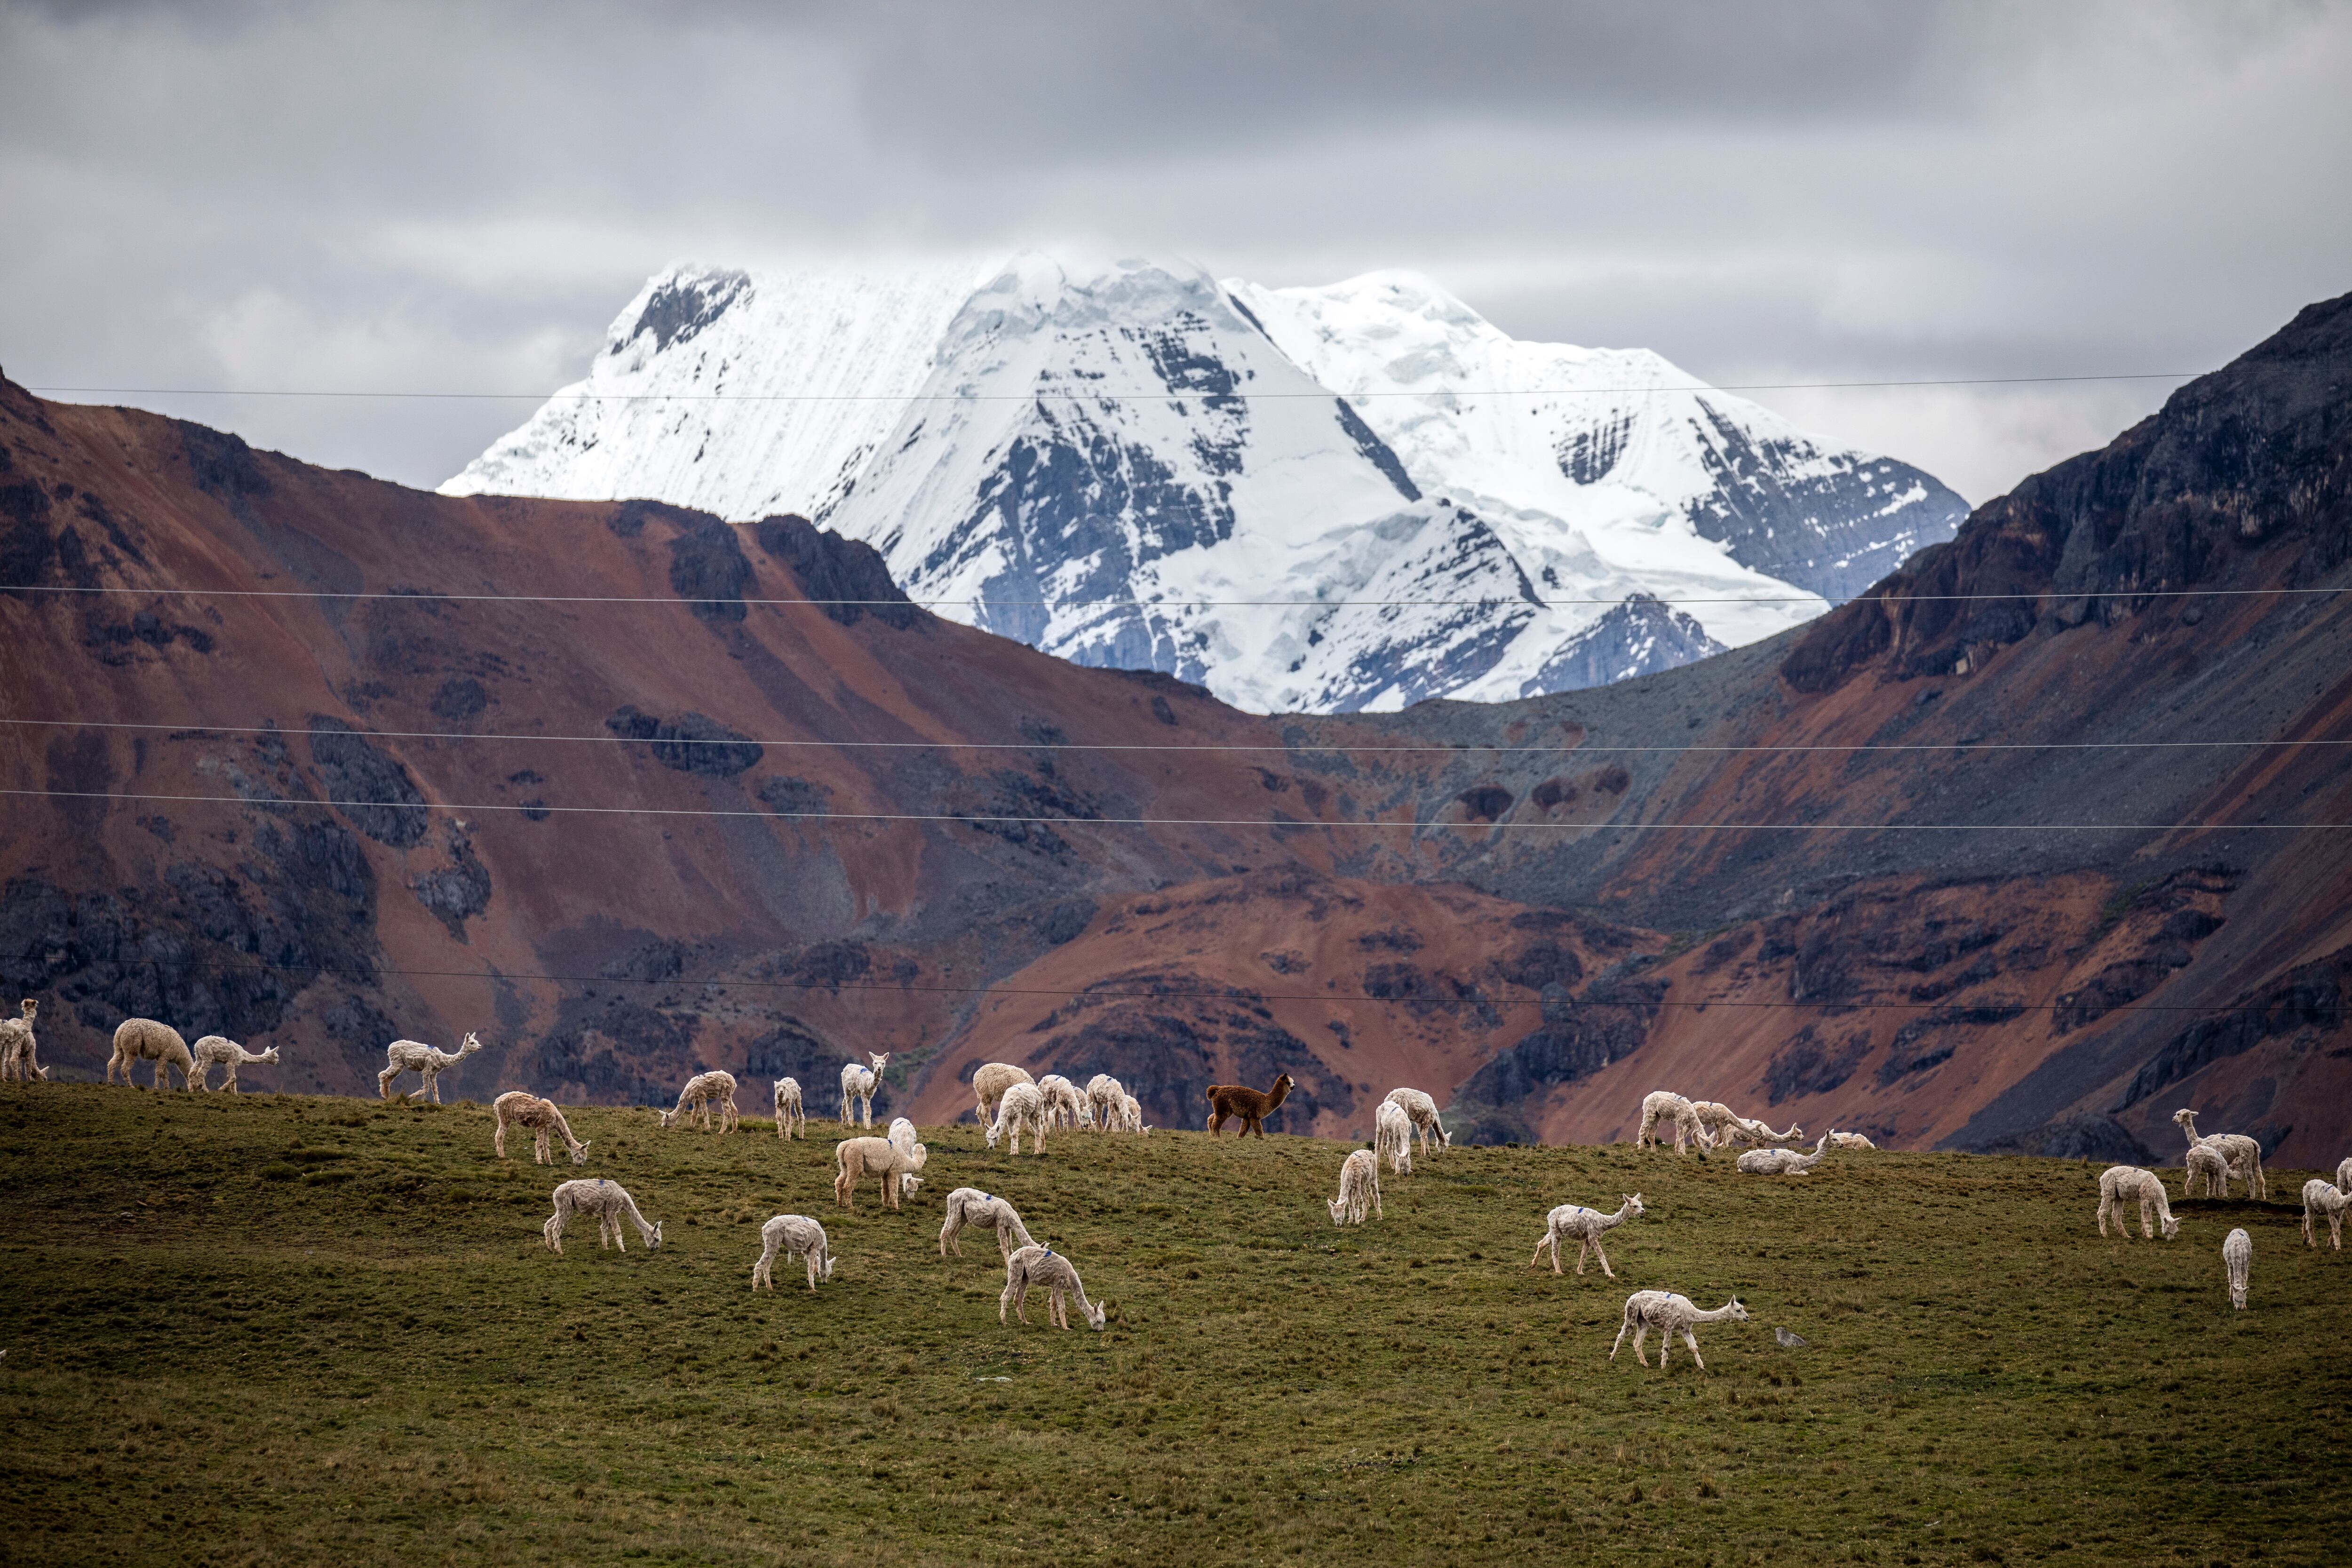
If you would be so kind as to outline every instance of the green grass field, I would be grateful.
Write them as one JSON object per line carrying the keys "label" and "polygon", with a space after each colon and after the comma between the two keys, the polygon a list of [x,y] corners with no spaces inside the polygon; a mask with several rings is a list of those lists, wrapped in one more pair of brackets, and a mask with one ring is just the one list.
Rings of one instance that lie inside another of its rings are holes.
{"label": "green grass field", "polygon": [[[1341,1232],[1325,1215],[1343,1147],[1300,1139],[1059,1136],[1043,1159],[988,1155],[971,1129],[931,1131],[929,1183],[901,1213],[832,1206],[831,1136],[782,1145],[764,1121],[727,1137],[656,1128],[651,1111],[583,1110],[573,1125],[667,1233],[661,1251],[600,1252],[591,1223],[551,1255],[538,1235],[558,1170],[493,1159],[488,1110],[49,1086],[0,1089],[0,1177],[10,1198],[0,1290],[0,1516],[10,1563],[770,1561],[825,1563],[1580,1561],[2227,1563],[2340,1561],[2352,1506],[2343,1466],[2352,1255],[2306,1251],[2297,1233],[2302,1173],[2273,1172],[2270,1204],[2186,1204],[2176,1244],[2097,1238],[2095,1167],[2045,1161],[1887,1153],[1836,1157],[1811,1179],[1774,1181],[1631,1149],[1454,1149],[1385,1183],[1386,1219]],[[1005,1194],[1113,1307],[1107,1332],[997,1326],[1002,1265],[984,1234],[956,1261],[935,1255],[943,1194],[960,1184]],[[1699,1330],[1706,1371],[1607,1359],[1625,1294],[1648,1286],[1748,1302],[1755,1321]],[[1610,1237],[1617,1281],[1527,1268],[1547,1208],[1641,1190],[1650,1212]],[[787,1265],[773,1296],[748,1289],[761,1220],[787,1210],[819,1216],[843,1261],[814,1297]],[[2252,1310],[2229,1310],[2218,1247],[2235,1223],[2255,1237]],[[1811,1342],[1781,1351],[1776,1323]]]}

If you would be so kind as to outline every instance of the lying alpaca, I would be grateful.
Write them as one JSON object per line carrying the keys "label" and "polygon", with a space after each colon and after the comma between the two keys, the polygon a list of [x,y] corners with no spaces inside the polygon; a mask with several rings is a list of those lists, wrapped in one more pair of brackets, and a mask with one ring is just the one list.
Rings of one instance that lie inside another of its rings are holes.
{"label": "lying alpaca", "polygon": [[1017,1155],[1024,1131],[1031,1133],[1033,1154],[1042,1154],[1044,1135],[1050,1121],[1042,1095],[1034,1084],[1015,1084],[1008,1086],[998,1101],[996,1120],[989,1126],[986,1134],[986,1146],[993,1151],[1002,1140],[1010,1139],[1009,1153]]}
{"label": "lying alpaca", "polygon": [[[871,1127],[872,1101],[890,1053],[869,1053],[867,1067],[853,1062],[844,1064],[840,1076],[841,1092],[841,1121],[845,1126],[854,1124],[865,1128]],[[859,1119],[853,1123],[852,1117],[853,1101],[859,1107]]]}
{"label": "lying alpaca", "polygon": [[837,1203],[854,1211],[854,1194],[858,1182],[869,1175],[879,1178],[884,1199],[894,1211],[899,1208],[902,1177],[922,1171],[927,1161],[927,1146],[918,1143],[910,1150],[900,1150],[883,1138],[866,1136],[845,1140],[836,1145],[836,1175],[835,1189]]}
{"label": "lying alpaca", "polygon": [[977,1100],[977,1121],[984,1127],[996,1118],[998,1103],[1006,1089],[1016,1083],[1034,1086],[1035,1081],[1027,1070],[1016,1065],[1001,1062],[991,1062],[979,1067],[971,1081]]}
{"label": "lying alpaca", "polygon": [[[1057,1129],[1066,1125],[1074,1130],[1080,1127],[1090,1127],[1092,1123],[1091,1105],[1086,1095],[1069,1079],[1060,1074],[1048,1074],[1035,1081],[1045,1106],[1050,1126]],[[983,1113],[982,1120],[985,1125],[992,1119],[992,1113]]]}
{"label": "lying alpaca", "polygon": [[683,1116],[690,1122],[698,1117],[704,1131],[711,1130],[711,1111],[714,1104],[719,1110],[718,1131],[721,1134],[733,1131],[740,1122],[735,1100],[737,1081],[732,1075],[720,1069],[696,1074],[686,1082],[675,1108],[659,1113],[659,1125],[666,1130],[677,1124]]}
{"label": "lying alpaca", "polygon": [[276,1065],[279,1059],[277,1047],[269,1047],[259,1053],[252,1053],[237,1043],[218,1036],[206,1036],[199,1038],[191,1048],[196,1087],[210,1091],[210,1071],[215,1064],[226,1068],[223,1089],[233,1094],[237,1093],[237,1069],[242,1065]]}
{"label": "lying alpaca", "polygon": [[798,1257],[805,1259],[809,1291],[814,1292],[819,1278],[831,1281],[836,1258],[830,1254],[828,1239],[823,1226],[811,1217],[795,1215],[777,1215],[762,1226],[763,1248],[752,1273],[752,1288],[755,1291],[763,1285],[773,1290],[772,1268],[780,1251],[788,1258]]}
{"label": "lying alpaca", "polygon": [[2208,1142],[2189,1145],[2184,1159],[2184,1199],[2198,1196],[2200,1183],[2210,1196],[2225,1199],[2228,1195],[2228,1182],[2231,1173],[2228,1159],[2218,1146]]}
{"label": "lying alpaca", "polygon": [[796,1136],[805,1137],[806,1120],[801,1089],[795,1079],[788,1076],[773,1081],[774,1117],[780,1139]]}
{"label": "lying alpaca", "polygon": [[2250,1235],[2243,1228],[2233,1228],[2227,1236],[2221,1248],[2232,1308],[2239,1310],[2245,1309],[2250,1278],[2252,1247]]}
{"label": "lying alpaca", "polygon": [[418,1089],[405,1097],[412,1103],[430,1091],[434,1104],[441,1104],[437,1082],[439,1074],[482,1048],[475,1033],[468,1031],[456,1054],[444,1052],[427,1044],[404,1039],[394,1041],[387,1048],[387,1066],[379,1075],[380,1099],[390,1100],[392,1085],[405,1072],[417,1071],[423,1080]]}
{"label": "lying alpaca", "polygon": [[1098,1073],[1090,1079],[1086,1091],[1091,1113],[1091,1127],[1097,1131],[1112,1131],[1125,1094],[1124,1087],[1118,1079],[1107,1073]]}
{"label": "lying alpaca", "polygon": [[2160,1180],[2147,1170],[2118,1164],[2106,1170],[2100,1178],[2100,1198],[2097,1215],[2099,1233],[2104,1238],[2111,1214],[2123,1238],[2128,1239],[2127,1204],[2137,1198],[2144,1238],[2153,1239],[2157,1233],[2151,1215],[2160,1218],[2164,1240],[2176,1239],[2179,1225],[2170,1213],[2165,1189]]}
{"label": "lying alpaca", "polygon": [[495,1118],[494,1150],[498,1158],[506,1159],[505,1140],[509,1125],[535,1133],[534,1163],[551,1163],[551,1135],[561,1134],[575,1166],[587,1163],[589,1143],[575,1139],[562,1111],[551,1100],[536,1097],[528,1090],[520,1089],[500,1094],[492,1103]]}
{"label": "lying alpaca", "polygon": [[1832,1151],[1849,1150],[1861,1151],[1874,1151],[1877,1147],[1868,1137],[1859,1133],[1832,1131],[1830,1135],[1828,1146]]}
{"label": "lying alpaca", "polygon": [[2330,1228],[2332,1249],[2341,1250],[2341,1232],[2347,1205],[2352,1205],[2352,1194],[2318,1177],[2306,1181],[2303,1190],[2304,1206],[2302,1221],[2302,1232],[2308,1245],[2316,1248],[2315,1215],[2324,1215]]}
{"label": "lying alpaca", "polygon": [[1559,1251],[1563,1240],[1573,1237],[1580,1241],[1575,1273],[1582,1275],[1587,1250],[1598,1258],[1607,1279],[1615,1277],[1600,1242],[1604,1232],[1646,1213],[1640,1194],[1623,1194],[1621,1208],[1612,1215],[1578,1205],[1560,1205],[1549,1212],[1546,1234],[1538,1245],[1528,1267],[1535,1268],[1549,1247],[1555,1274],[1562,1273]]}
{"label": "lying alpaca", "polygon": [[37,1049],[33,1026],[39,1005],[37,999],[21,1000],[21,1017],[0,1020],[0,1081],[26,1081],[47,1080],[48,1072],[37,1063]]}
{"label": "lying alpaca", "polygon": [[1443,1126],[1435,1102],[1430,1095],[1416,1089],[1401,1087],[1391,1090],[1386,1098],[1386,1102],[1394,1104],[1403,1110],[1413,1127],[1420,1142],[1422,1153],[1426,1157],[1433,1148],[1450,1148],[1450,1133]]}
{"label": "lying alpaca", "polygon": [[1264,1138],[1263,1121],[1285,1101],[1294,1084],[1287,1072],[1279,1075],[1268,1091],[1260,1092],[1244,1086],[1210,1085],[1205,1095],[1211,1109],[1205,1127],[1214,1136],[1229,1118],[1238,1118],[1243,1123],[1239,1136],[1245,1137],[1254,1132]]}
{"label": "lying alpaca", "polygon": [[147,1059],[155,1062],[154,1089],[160,1091],[168,1087],[168,1068],[176,1068],[181,1071],[183,1088],[192,1092],[195,1087],[194,1066],[190,1050],[178,1032],[156,1021],[131,1017],[118,1026],[113,1038],[113,1054],[106,1068],[106,1080],[110,1084],[119,1068],[124,1086],[131,1087],[132,1063]]}
{"label": "lying alpaca", "polygon": [[1812,1154],[1801,1154],[1793,1150],[1780,1148],[1752,1150],[1741,1154],[1736,1163],[1737,1169],[1743,1173],[1783,1175],[1806,1175],[1824,1159],[1831,1141],[1836,1135],[1832,1130],[1819,1141]]}
{"label": "lying alpaca", "polygon": [[1044,1285],[1049,1291],[1049,1321],[1065,1331],[1068,1330],[1067,1300],[1074,1296],[1090,1330],[1103,1329],[1108,1303],[1089,1304],[1077,1273],[1069,1261],[1048,1247],[1032,1244],[1017,1249],[1007,1260],[1007,1284],[1000,1300],[1000,1323],[1003,1323],[1007,1307],[1025,1325],[1025,1297],[1032,1286]]}
{"label": "lying alpaca", "polygon": [[1008,1260],[1015,1249],[1036,1245],[1015,1209],[1005,1200],[968,1186],[951,1191],[946,1201],[946,1215],[940,1238],[940,1253],[945,1258],[951,1248],[956,1256],[961,1256],[960,1235],[966,1227],[992,1229],[999,1239],[1001,1257]]}
{"label": "lying alpaca", "polygon": [[1665,1368],[1673,1338],[1679,1333],[1699,1371],[1704,1369],[1693,1331],[1697,1324],[1725,1321],[1748,1321],[1748,1311],[1736,1297],[1720,1309],[1701,1310],[1686,1297],[1661,1290],[1643,1290],[1630,1296],[1625,1303],[1622,1325],[1609,1359],[1613,1360],[1628,1331],[1633,1332],[1637,1362],[1646,1366],[1643,1346],[1648,1331],[1659,1331],[1662,1342],[1660,1371]]}
{"label": "lying alpaca", "polygon": [[[910,1155],[919,1140],[915,1124],[907,1117],[898,1117],[891,1121],[886,1135],[887,1141],[903,1154]],[[900,1177],[901,1194],[911,1195],[922,1186],[922,1177],[909,1173]]]}
{"label": "lying alpaca", "polygon": [[1671,1122],[1675,1129],[1675,1151],[1681,1155],[1695,1144],[1703,1159],[1706,1150],[1714,1146],[1714,1138],[1703,1123],[1693,1102],[1672,1091],[1652,1091],[1643,1100],[1635,1148],[1661,1146],[1657,1131],[1661,1121]]}
{"label": "lying alpaca", "polygon": [[2209,1143],[2219,1147],[2238,1177],[2246,1184],[2248,1198],[2266,1198],[2266,1184],[2262,1166],[2262,1153],[2259,1142],[2249,1135],[2226,1133],[2207,1134],[2200,1137],[2196,1129],[2196,1112],[2185,1108],[2176,1111],[2172,1119],[2183,1131],[2190,1145]]}
{"label": "lying alpaca", "polygon": [[562,1234],[573,1215],[595,1215],[599,1223],[600,1249],[609,1243],[625,1253],[623,1221],[634,1222],[649,1251],[658,1249],[662,1239],[662,1226],[647,1222],[626,1190],[606,1179],[576,1179],[561,1184],[553,1192],[554,1213],[541,1229],[547,1246],[561,1255]]}
{"label": "lying alpaca", "polygon": [[1391,1100],[1383,1100],[1376,1110],[1374,1149],[1376,1159],[1383,1154],[1389,1159],[1392,1174],[1409,1174],[1412,1170],[1412,1123],[1402,1106]]}
{"label": "lying alpaca", "polygon": [[1368,1204],[1375,1215],[1385,1218],[1381,1205],[1377,1160],[1371,1151],[1359,1149],[1348,1154],[1341,1166],[1338,1197],[1326,1203],[1334,1225],[1365,1223]]}

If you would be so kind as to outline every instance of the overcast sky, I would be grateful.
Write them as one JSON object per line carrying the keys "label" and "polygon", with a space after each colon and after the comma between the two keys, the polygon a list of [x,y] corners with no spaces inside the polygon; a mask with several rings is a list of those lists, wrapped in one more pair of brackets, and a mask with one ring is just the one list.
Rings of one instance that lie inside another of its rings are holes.
{"label": "overcast sky", "polygon": [[[574,378],[645,274],[677,258],[750,266],[1061,245],[1187,258],[1279,287],[1400,266],[1426,271],[1516,336],[1654,350],[1719,383],[2096,374],[2212,367],[2352,279],[2352,5],[2317,3],[1668,3],[1393,4],[1365,0],[803,5],[33,5],[0,0],[0,369],[31,385],[541,392]],[[2037,386],[1750,393],[1813,429],[1921,463],[1978,501],[2153,409],[2171,383],[2087,382]],[[312,459],[433,485],[529,413],[530,403],[126,396]]]}

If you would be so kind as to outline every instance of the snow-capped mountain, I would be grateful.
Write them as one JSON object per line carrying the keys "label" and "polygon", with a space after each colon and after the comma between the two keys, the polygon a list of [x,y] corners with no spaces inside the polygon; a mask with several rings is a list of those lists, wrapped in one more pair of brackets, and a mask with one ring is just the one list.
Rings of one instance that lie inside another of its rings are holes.
{"label": "snow-capped mountain", "polygon": [[663,499],[743,521],[792,510],[876,544],[908,593],[945,614],[1087,664],[1164,669],[1255,711],[1391,709],[1437,695],[1491,700],[1601,683],[1671,667],[1801,622],[1919,545],[1949,536],[1965,508],[1935,480],[1901,464],[1822,447],[1756,406],[1706,387],[1653,354],[1517,343],[1423,279],[1386,273],[1321,289],[1267,290],[1186,266],[1135,260],[1088,266],[1028,254],[995,268],[930,268],[875,279],[676,268],[654,278],[617,321],[590,374],[443,487],[445,491]]}

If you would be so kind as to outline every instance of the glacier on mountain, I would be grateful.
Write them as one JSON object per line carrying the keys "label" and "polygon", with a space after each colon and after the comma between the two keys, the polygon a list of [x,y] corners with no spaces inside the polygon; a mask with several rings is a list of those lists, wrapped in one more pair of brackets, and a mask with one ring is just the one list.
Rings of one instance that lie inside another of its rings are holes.
{"label": "glacier on mountain", "polygon": [[1088,665],[1162,669],[1256,711],[1391,710],[1436,696],[1495,700],[1648,674],[1798,624],[1954,530],[1966,509],[1948,489],[1907,465],[1828,447],[1643,351],[1600,351],[1515,342],[1423,278],[1383,272],[1323,289],[1265,289],[1184,265],[1136,260],[1085,265],[1031,253],[992,268],[961,264],[856,276],[677,268],[655,277],[617,320],[591,371],[442,488],[447,492],[659,499],[740,521],[797,511],[876,546],[906,592],[940,613]]}

